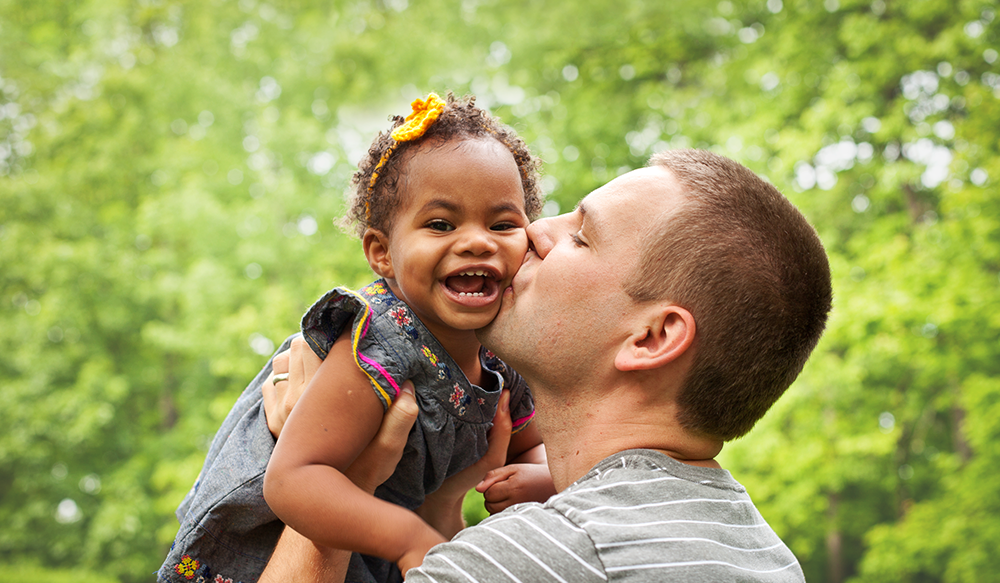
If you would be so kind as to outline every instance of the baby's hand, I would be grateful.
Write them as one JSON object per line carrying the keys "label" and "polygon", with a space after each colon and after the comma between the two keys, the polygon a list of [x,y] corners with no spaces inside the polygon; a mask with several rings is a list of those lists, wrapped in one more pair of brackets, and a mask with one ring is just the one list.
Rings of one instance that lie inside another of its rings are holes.
{"label": "baby's hand", "polygon": [[523,502],[544,502],[556,492],[546,464],[525,463],[507,465],[490,471],[482,481],[474,488],[479,492],[484,494],[485,508],[492,514],[499,512],[515,504]]}
{"label": "baby's hand", "polygon": [[404,551],[402,555],[395,561],[405,579],[406,574],[411,568],[418,567],[422,564],[425,554],[433,547],[448,540],[435,530],[420,520],[422,527],[417,530],[412,537],[409,537],[410,547]]}

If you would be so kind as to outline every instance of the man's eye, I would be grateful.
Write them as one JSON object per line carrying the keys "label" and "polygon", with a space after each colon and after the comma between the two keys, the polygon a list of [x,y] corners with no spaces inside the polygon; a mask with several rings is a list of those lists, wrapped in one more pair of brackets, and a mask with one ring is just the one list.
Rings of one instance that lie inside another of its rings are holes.
{"label": "man's eye", "polygon": [[573,233],[571,236],[571,239],[576,246],[581,247],[587,247],[588,245],[581,239],[577,233]]}
{"label": "man's eye", "polygon": [[455,230],[453,226],[445,221],[439,220],[428,222],[427,227],[436,231],[448,231]]}

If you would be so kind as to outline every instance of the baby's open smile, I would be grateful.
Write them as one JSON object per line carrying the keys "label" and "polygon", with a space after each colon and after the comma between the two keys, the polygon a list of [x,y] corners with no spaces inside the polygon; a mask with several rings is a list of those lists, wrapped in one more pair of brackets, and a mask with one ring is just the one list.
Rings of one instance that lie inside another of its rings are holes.
{"label": "baby's open smile", "polygon": [[482,298],[495,296],[499,288],[499,282],[492,270],[476,269],[474,270],[466,270],[445,279],[445,286],[452,292],[457,294],[461,297],[473,297]]}

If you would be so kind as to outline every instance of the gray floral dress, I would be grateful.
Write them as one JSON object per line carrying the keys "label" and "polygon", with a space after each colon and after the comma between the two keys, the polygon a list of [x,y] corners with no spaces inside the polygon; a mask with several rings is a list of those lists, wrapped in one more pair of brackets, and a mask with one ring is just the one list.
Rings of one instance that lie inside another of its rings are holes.
{"label": "gray floral dress", "polygon": [[[413,380],[420,413],[394,474],[374,493],[378,497],[413,510],[447,478],[479,460],[488,448],[487,437],[502,389],[511,390],[511,411],[514,433],[526,427],[535,412],[532,399],[523,379],[488,350],[480,350],[480,358],[487,380],[482,387],[471,384],[462,371],[405,303],[396,298],[383,279],[355,291],[340,287],[327,292],[307,311],[302,321],[302,336],[319,357],[324,358],[335,340],[350,326],[354,359],[371,381],[371,386],[386,408],[398,395],[402,381]],[[263,476],[275,441],[266,426],[260,387],[271,371],[270,361],[240,397],[214,438],[200,476],[176,512],[182,526],[158,575],[159,582],[250,583],[257,581],[284,527],[262,499]],[[375,557],[353,554],[347,582],[373,582],[402,581],[399,572],[393,563]],[[288,348],[290,337],[277,352]]]}

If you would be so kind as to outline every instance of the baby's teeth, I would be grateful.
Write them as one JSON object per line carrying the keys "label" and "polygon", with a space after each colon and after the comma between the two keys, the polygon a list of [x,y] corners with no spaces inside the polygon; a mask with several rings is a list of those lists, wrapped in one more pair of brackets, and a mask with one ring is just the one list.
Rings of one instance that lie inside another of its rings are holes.
{"label": "baby's teeth", "polygon": [[462,296],[482,297],[485,295],[481,292],[476,292],[470,293],[464,292],[460,292],[459,295]]}

